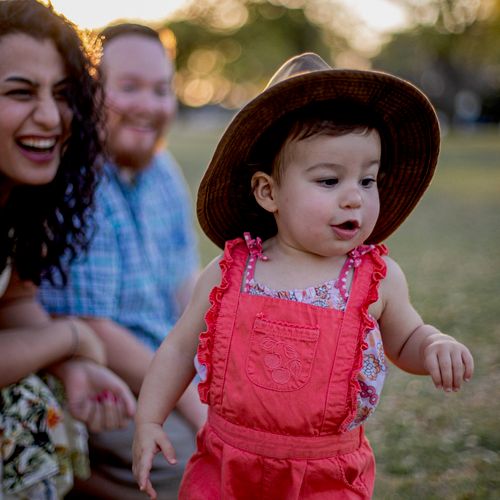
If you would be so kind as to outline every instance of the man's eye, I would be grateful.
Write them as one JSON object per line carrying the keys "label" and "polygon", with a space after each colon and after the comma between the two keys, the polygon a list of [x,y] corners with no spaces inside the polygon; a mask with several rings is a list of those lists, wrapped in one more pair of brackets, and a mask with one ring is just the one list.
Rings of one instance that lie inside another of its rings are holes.
{"label": "man's eye", "polygon": [[171,86],[161,86],[155,88],[155,94],[159,97],[165,97],[170,95],[173,94],[173,90]]}
{"label": "man's eye", "polygon": [[124,92],[134,92],[138,90],[138,85],[137,85],[133,83],[126,83],[121,85],[120,90]]}

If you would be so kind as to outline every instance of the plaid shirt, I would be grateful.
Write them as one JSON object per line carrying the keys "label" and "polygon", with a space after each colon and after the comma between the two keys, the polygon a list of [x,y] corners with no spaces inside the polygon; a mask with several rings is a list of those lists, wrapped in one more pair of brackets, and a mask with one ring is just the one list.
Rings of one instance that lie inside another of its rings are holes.
{"label": "plaid shirt", "polygon": [[96,193],[96,218],[97,228],[88,253],[75,261],[70,269],[68,286],[64,288],[54,288],[47,282],[43,282],[40,288],[40,299],[49,312],[55,314],[109,318],[132,331],[137,337],[153,349],[157,348],[177,319],[180,312],[176,303],[176,292],[179,286],[198,269],[197,243],[193,224],[191,200],[186,185],[179,168],[171,156],[166,154],[155,157],[151,166],[137,175],[132,182],[126,181],[114,165],[106,164],[104,177]]}

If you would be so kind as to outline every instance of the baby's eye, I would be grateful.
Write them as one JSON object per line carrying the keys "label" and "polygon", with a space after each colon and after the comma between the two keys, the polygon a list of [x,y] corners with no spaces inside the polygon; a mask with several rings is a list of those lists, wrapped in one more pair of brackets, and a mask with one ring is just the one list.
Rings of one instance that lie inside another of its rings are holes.
{"label": "baby's eye", "polygon": [[329,187],[338,184],[338,179],[336,178],[329,178],[325,179],[321,179],[317,181],[320,185]]}
{"label": "baby's eye", "polygon": [[371,187],[376,184],[376,179],[374,178],[366,178],[361,180],[361,184],[362,186],[367,188]]}

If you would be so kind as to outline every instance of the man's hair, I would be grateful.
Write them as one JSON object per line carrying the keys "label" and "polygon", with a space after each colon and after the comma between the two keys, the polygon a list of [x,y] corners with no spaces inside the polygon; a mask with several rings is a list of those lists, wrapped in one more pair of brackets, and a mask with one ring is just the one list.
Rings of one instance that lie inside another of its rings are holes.
{"label": "man's hair", "polygon": [[173,60],[175,59],[176,49],[176,40],[172,31],[166,28],[159,30],[158,31],[146,25],[134,23],[122,23],[108,26],[101,31],[99,35],[100,36],[103,50],[111,40],[128,35],[137,35],[153,39],[162,45],[169,56]]}

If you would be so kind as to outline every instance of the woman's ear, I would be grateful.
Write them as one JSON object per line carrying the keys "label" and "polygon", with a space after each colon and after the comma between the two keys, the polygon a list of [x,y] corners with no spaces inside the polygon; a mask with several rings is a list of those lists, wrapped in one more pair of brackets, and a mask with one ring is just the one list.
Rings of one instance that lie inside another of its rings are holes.
{"label": "woman's ear", "polygon": [[273,213],[277,212],[277,206],[275,198],[276,181],[268,174],[261,171],[254,173],[251,180],[251,184],[254,196],[258,204],[267,211]]}

